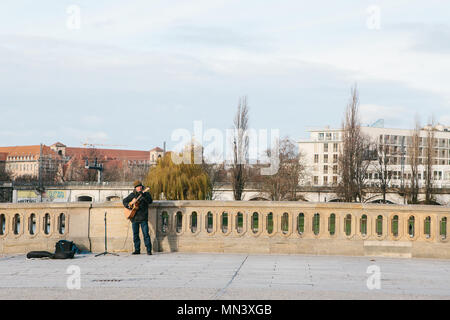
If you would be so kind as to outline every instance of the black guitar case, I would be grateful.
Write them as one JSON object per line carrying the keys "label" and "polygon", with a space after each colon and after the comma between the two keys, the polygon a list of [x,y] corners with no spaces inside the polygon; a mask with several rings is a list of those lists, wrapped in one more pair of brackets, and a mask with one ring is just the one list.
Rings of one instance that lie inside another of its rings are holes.
{"label": "black guitar case", "polygon": [[53,259],[54,254],[51,253],[46,251],[32,251],[27,253],[27,257],[28,259],[39,258],[48,258]]}

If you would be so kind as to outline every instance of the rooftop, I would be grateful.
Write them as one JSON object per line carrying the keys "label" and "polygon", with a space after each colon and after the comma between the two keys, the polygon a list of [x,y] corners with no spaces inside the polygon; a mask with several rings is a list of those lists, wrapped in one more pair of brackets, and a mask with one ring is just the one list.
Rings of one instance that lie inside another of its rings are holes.
{"label": "rooftop", "polygon": [[[374,126],[365,125],[361,125],[362,130],[363,129],[368,129],[393,131],[404,132],[410,132],[415,129],[413,128],[406,129],[404,128],[398,128]],[[332,128],[329,126],[324,126],[322,127],[311,127],[306,131],[311,132],[339,132],[343,130],[342,128]],[[426,125],[422,127],[421,126],[421,130],[430,130],[428,129],[433,128],[438,132],[450,132],[450,127],[440,124],[436,124],[434,127],[430,125]]]}
{"label": "rooftop", "polygon": [[[18,146],[0,147],[0,153],[7,153],[9,157],[10,156],[30,156],[35,158],[36,159],[40,154],[40,145],[30,145],[28,146]],[[42,151],[43,155],[47,155],[58,156],[58,154],[49,147],[45,145],[42,146]]]}
{"label": "rooftop", "polygon": [[70,147],[66,147],[66,155],[70,157],[77,156],[85,156],[94,155],[100,159],[129,160],[147,160],[149,157],[149,151],[132,150],[114,149],[98,149],[86,148]]}
{"label": "rooftop", "polygon": [[[55,142],[51,147],[44,145],[43,146],[42,151],[44,155],[51,155],[55,157],[59,157],[58,153],[50,148],[53,147],[65,147],[65,155],[69,157],[76,157],[80,158],[95,154],[95,156],[104,160],[148,160],[151,152],[154,151],[159,152],[163,152],[164,150],[158,147],[155,148],[149,151],[135,150],[113,149],[74,147],[67,147],[60,142]],[[40,152],[40,145],[29,145],[27,146],[12,146],[0,147],[0,162],[4,157],[13,156],[11,157],[22,156],[29,156],[34,159],[38,159]]]}

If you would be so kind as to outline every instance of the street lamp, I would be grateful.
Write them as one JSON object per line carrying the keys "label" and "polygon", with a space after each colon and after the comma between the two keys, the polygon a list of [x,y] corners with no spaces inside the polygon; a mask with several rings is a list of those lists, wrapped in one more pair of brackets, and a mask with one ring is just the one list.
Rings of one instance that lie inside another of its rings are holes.
{"label": "street lamp", "polygon": [[97,182],[101,184],[102,172],[104,168],[103,169],[103,164],[98,164],[97,159],[96,157],[93,165],[89,165],[89,162],[87,158],[85,161],[85,168],[88,169],[92,169],[97,170],[97,175],[98,177]]}

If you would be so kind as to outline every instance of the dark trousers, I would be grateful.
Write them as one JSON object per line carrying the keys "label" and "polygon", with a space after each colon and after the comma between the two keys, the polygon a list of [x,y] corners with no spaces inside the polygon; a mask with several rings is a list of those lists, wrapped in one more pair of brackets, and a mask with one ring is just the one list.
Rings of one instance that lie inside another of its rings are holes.
{"label": "dark trousers", "polygon": [[148,222],[146,221],[142,221],[144,222],[132,222],[133,238],[135,250],[139,252],[141,244],[139,234],[139,227],[140,225],[143,234],[144,240],[145,245],[147,249],[147,252],[151,252],[152,248],[149,232]]}

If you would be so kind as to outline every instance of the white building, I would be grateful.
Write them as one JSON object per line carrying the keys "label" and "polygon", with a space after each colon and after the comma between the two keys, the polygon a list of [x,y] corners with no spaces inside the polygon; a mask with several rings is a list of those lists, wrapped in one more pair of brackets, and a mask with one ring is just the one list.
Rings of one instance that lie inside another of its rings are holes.
{"label": "white building", "polygon": [[[329,186],[336,185],[339,179],[338,170],[338,158],[342,148],[342,129],[332,129],[328,127],[315,130],[309,130],[311,139],[307,140],[299,141],[299,149],[305,156],[305,162],[308,167],[310,178],[306,185],[321,186]],[[369,137],[373,143],[380,143],[389,146],[389,170],[392,175],[390,181],[390,187],[401,187],[402,181],[406,187],[411,177],[410,161],[408,154],[408,147],[410,144],[413,133],[413,129],[398,129],[378,127],[361,127],[361,131]],[[442,125],[436,125],[434,136],[435,156],[433,168],[433,186],[439,188],[446,187],[450,187],[450,127],[446,127]],[[427,130],[431,128],[428,126],[421,129],[420,134],[420,151],[419,163],[425,163],[424,159],[425,155],[424,148],[426,144]],[[378,175],[376,171],[376,161],[373,161],[369,170],[368,176],[369,184],[375,185],[378,181]],[[425,169],[423,165],[419,165],[419,187],[423,186]]]}

